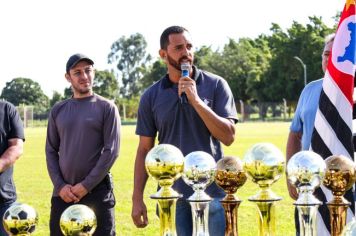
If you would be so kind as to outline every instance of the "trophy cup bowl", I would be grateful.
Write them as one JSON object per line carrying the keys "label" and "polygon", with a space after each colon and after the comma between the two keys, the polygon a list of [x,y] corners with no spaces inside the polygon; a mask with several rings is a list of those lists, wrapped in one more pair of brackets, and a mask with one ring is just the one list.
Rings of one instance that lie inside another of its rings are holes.
{"label": "trophy cup bowl", "polygon": [[5,230],[11,235],[29,235],[34,232],[38,223],[38,215],[35,209],[32,207],[26,204],[20,203],[15,203],[6,210],[3,216],[3,225]]}
{"label": "trophy cup bowl", "polygon": [[222,188],[227,195],[221,200],[226,201],[236,201],[240,199],[234,196],[237,190],[246,182],[247,178],[245,171],[243,169],[243,165],[240,159],[230,156],[226,156],[218,161],[215,176],[215,181],[218,186]]}
{"label": "trophy cup bowl", "polygon": [[298,192],[298,198],[294,204],[298,211],[299,225],[300,235],[317,235],[316,217],[319,205],[323,204],[313,194],[314,190],[319,187],[323,179],[325,174],[326,166],[325,162],[321,156],[314,152],[310,151],[300,151],[293,155],[289,161],[287,165],[287,173],[288,181],[297,188]]}
{"label": "trophy cup bowl", "polygon": [[347,200],[343,196],[347,190],[351,189],[356,179],[355,166],[354,162],[351,159],[341,155],[337,156],[336,155],[328,157],[326,160],[325,158],[326,167],[325,176],[323,181],[323,185],[327,188],[332,191],[334,198],[331,202],[334,204],[349,204]]}
{"label": "trophy cup bowl", "polygon": [[295,205],[320,205],[321,203],[313,194],[314,190],[319,187],[323,179],[325,174],[326,166],[325,162],[321,156],[314,152],[310,151],[300,151],[292,156],[287,165],[287,173],[288,181],[298,189],[299,195]]}
{"label": "trophy cup bowl", "polygon": [[183,170],[184,161],[184,157],[181,151],[176,147],[172,145],[168,144],[159,144],[150,150],[147,155],[145,161],[145,165],[147,173],[156,180],[161,188],[157,193],[151,196],[153,198],[180,197],[180,194],[179,194],[171,188],[175,180],[180,177],[181,173]]}
{"label": "trophy cup bowl", "polygon": [[276,201],[282,199],[276,195],[268,188],[280,178],[283,173],[284,169],[285,163],[284,157],[281,151],[274,145],[270,143],[257,143],[250,148],[246,153],[244,157],[244,163],[243,167],[247,174],[247,175],[253,182],[258,184],[261,190],[254,196],[253,195],[250,199],[254,201],[274,200]]}
{"label": "trophy cup bowl", "polygon": [[212,199],[204,191],[208,185],[209,185],[214,181],[214,177],[216,168],[216,163],[213,157],[208,153],[201,151],[195,151],[188,154],[185,158],[184,163],[184,167],[182,177],[185,183],[191,187],[194,192],[187,200],[190,204],[192,213],[193,225],[193,236],[202,236],[209,235],[208,227],[209,209],[209,203]]}
{"label": "trophy cup bowl", "polygon": [[81,204],[74,204],[76,205],[69,206],[62,214],[60,218],[60,228],[62,232],[65,236],[88,236],[92,235],[95,231],[97,226],[97,220],[94,212],[88,206]]}
{"label": "trophy cup bowl", "polygon": [[210,201],[211,199],[204,191],[208,185],[210,185],[214,180],[214,176],[216,168],[216,163],[213,157],[209,154],[205,152],[201,151],[195,151],[190,153],[185,157],[182,177],[186,184],[193,188],[194,193],[187,199],[193,201]]}

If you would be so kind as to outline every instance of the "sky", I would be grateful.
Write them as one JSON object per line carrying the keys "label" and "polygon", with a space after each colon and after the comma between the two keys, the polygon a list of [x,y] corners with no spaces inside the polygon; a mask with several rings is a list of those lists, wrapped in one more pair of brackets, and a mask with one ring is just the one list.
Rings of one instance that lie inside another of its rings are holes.
{"label": "sky", "polygon": [[230,38],[237,40],[242,37],[256,38],[259,34],[268,34],[272,23],[276,23],[284,29],[289,28],[294,21],[306,25],[309,21],[308,16],[321,16],[324,23],[331,27],[334,23],[334,17],[338,11],[342,11],[345,0],[257,0],[251,1],[229,0],[183,0],[177,1],[163,0],[28,0],[5,0],[0,2],[0,92],[6,83],[17,77],[29,78],[39,83],[42,89],[47,96],[51,97],[54,91],[63,93],[64,88],[70,86],[64,77],[66,62],[71,55],[78,52],[86,54],[94,60],[96,69],[103,70],[111,68],[107,63],[107,59],[112,43],[121,37],[139,33],[143,34],[148,44],[147,50],[154,58],[158,57],[159,39],[163,30],[172,25],[181,25],[189,30],[193,40],[193,46],[198,48],[204,45],[217,49],[222,48]]}

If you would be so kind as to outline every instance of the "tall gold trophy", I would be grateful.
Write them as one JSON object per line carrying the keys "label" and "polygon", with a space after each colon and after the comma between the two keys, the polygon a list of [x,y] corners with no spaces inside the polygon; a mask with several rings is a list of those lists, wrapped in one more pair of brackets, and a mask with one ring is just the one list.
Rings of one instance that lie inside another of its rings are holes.
{"label": "tall gold trophy", "polygon": [[97,225],[97,221],[96,216],[93,210],[87,206],[82,204],[75,204],[68,207],[62,214],[60,218],[60,228],[62,233],[66,236],[89,236],[93,235],[96,229]]}
{"label": "tall gold trophy", "polygon": [[190,153],[185,157],[184,164],[184,168],[182,177],[186,184],[193,188],[194,192],[187,200],[190,204],[192,210],[193,228],[193,236],[209,236],[208,222],[209,220],[209,204],[212,199],[204,191],[208,185],[209,185],[214,181],[214,177],[216,169],[216,163],[213,157],[208,153],[201,151],[195,151]]}
{"label": "tall gold trophy", "polygon": [[249,201],[256,202],[259,211],[258,216],[259,232],[258,236],[273,236],[276,234],[275,225],[275,202],[282,199],[279,197],[270,190],[270,186],[280,178],[283,173],[285,164],[284,158],[282,153],[275,145],[268,143],[259,143],[252,146],[246,153],[244,157],[244,169],[251,180],[259,186],[260,190],[257,194],[249,198]]}
{"label": "tall gold trophy", "polygon": [[215,175],[215,180],[216,184],[224,190],[227,195],[220,201],[224,207],[225,213],[226,226],[225,231],[225,236],[238,236],[238,208],[241,202],[241,201],[238,197],[234,195],[239,188],[247,181],[247,177],[243,168],[242,162],[238,158],[227,156],[217,161],[217,169]]}
{"label": "tall gold trophy", "polygon": [[21,236],[30,235],[34,232],[38,223],[38,215],[35,209],[27,204],[20,203],[16,203],[9,207],[5,212],[2,219],[4,228],[6,232],[10,235],[17,235]]}
{"label": "tall gold trophy", "polygon": [[325,160],[326,164],[326,170],[323,185],[331,191],[333,195],[333,199],[327,203],[328,208],[330,212],[331,236],[340,236],[346,224],[347,208],[351,203],[346,200],[343,196],[345,192],[351,189],[356,179],[355,164],[351,159],[341,155],[337,156],[330,156]]}
{"label": "tall gold trophy", "polygon": [[317,230],[316,219],[318,208],[322,203],[313,194],[314,190],[319,187],[324,178],[326,166],[325,162],[320,155],[314,152],[310,151],[300,151],[292,156],[287,165],[287,171],[288,181],[297,188],[298,192],[298,198],[294,204],[298,211],[300,231],[300,236],[317,236]]}
{"label": "tall gold trophy", "polygon": [[175,218],[176,208],[176,200],[182,196],[171,188],[175,180],[180,177],[183,170],[184,162],[184,157],[180,150],[174,146],[169,144],[160,144],[151,149],[146,156],[145,165],[147,173],[155,179],[161,187],[159,191],[151,196],[152,199],[157,199],[158,201],[160,224],[160,236],[176,236]]}

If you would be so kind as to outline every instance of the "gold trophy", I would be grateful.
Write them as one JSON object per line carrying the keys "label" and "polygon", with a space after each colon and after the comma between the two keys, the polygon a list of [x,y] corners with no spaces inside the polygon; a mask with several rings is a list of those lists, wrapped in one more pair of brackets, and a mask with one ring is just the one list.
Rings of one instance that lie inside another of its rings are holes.
{"label": "gold trophy", "polygon": [[242,163],[238,158],[228,156],[221,159],[217,162],[217,169],[215,175],[215,180],[216,184],[224,190],[227,195],[220,201],[224,207],[226,224],[225,229],[225,236],[238,236],[238,208],[241,202],[241,201],[238,197],[234,195],[238,189],[245,183],[247,179]]}
{"label": "gold trophy", "polygon": [[316,217],[319,205],[323,204],[313,194],[314,190],[319,187],[324,178],[326,166],[325,162],[320,155],[314,152],[310,151],[300,151],[292,156],[287,165],[287,171],[288,181],[297,188],[298,192],[298,198],[294,204],[298,211],[300,230],[300,236],[317,236],[316,221]]}
{"label": "gold trophy", "polygon": [[35,209],[27,204],[19,203],[15,203],[6,210],[3,216],[3,224],[5,231],[11,235],[21,235],[19,236],[31,235],[35,230],[38,223],[38,215]]}
{"label": "gold trophy", "polygon": [[157,199],[158,203],[160,223],[160,236],[176,236],[175,218],[176,208],[176,200],[182,196],[171,188],[175,180],[179,178],[183,170],[184,162],[184,157],[180,150],[174,146],[169,144],[160,144],[151,149],[146,156],[145,165],[147,173],[156,180],[161,188],[157,193],[151,195],[151,199]]}
{"label": "gold trophy", "polygon": [[351,159],[341,155],[337,156],[330,156],[325,160],[326,166],[325,179],[324,177],[323,185],[331,191],[333,195],[333,199],[327,203],[328,208],[330,212],[331,236],[340,236],[346,224],[347,208],[351,203],[346,200],[343,196],[345,192],[352,188],[356,179],[355,166],[354,162]]}
{"label": "gold trophy", "polygon": [[209,236],[208,224],[209,210],[209,204],[211,200],[211,197],[207,195],[204,191],[208,185],[209,185],[214,181],[214,177],[216,168],[216,163],[213,157],[208,153],[201,151],[195,151],[190,153],[185,157],[183,173],[182,177],[186,184],[193,188],[194,192],[187,200],[191,206],[193,222],[193,236]]}
{"label": "gold trophy", "polygon": [[282,199],[279,197],[270,190],[270,186],[280,178],[283,173],[285,164],[284,158],[282,153],[275,145],[268,143],[259,143],[252,146],[246,153],[244,157],[244,169],[250,179],[260,187],[260,191],[255,195],[249,198],[249,201],[256,202],[259,211],[258,215],[259,233],[260,236],[275,236],[275,202]]}
{"label": "gold trophy", "polygon": [[95,214],[92,209],[85,205],[81,204],[75,204],[68,207],[62,214],[60,218],[60,228],[62,232],[65,236],[91,236],[95,232],[97,225],[97,220]]}

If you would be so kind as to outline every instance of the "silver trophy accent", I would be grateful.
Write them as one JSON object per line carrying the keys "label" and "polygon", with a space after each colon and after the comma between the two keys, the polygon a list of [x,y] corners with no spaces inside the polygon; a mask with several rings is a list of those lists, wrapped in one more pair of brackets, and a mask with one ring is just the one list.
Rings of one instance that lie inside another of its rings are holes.
{"label": "silver trophy accent", "polygon": [[215,173],[216,169],[216,163],[213,157],[209,154],[205,152],[201,151],[190,152],[185,158],[182,178],[189,186],[193,188],[194,192],[187,200],[189,201],[192,209],[193,223],[193,236],[209,236],[208,226],[208,222],[209,202],[211,201],[211,197],[207,195],[204,191],[208,185],[210,185],[214,180]]}
{"label": "silver trophy accent", "polygon": [[321,156],[314,152],[310,151],[300,151],[291,157],[287,165],[287,171],[288,181],[297,188],[299,194],[298,198],[294,204],[298,210],[299,221],[300,227],[300,236],[317,236],[316,223],[316,216],[318,208],[322,203],[313,194],[314,190],[319,187],[323,180],[325,174],[326,166],[325,162]]}

